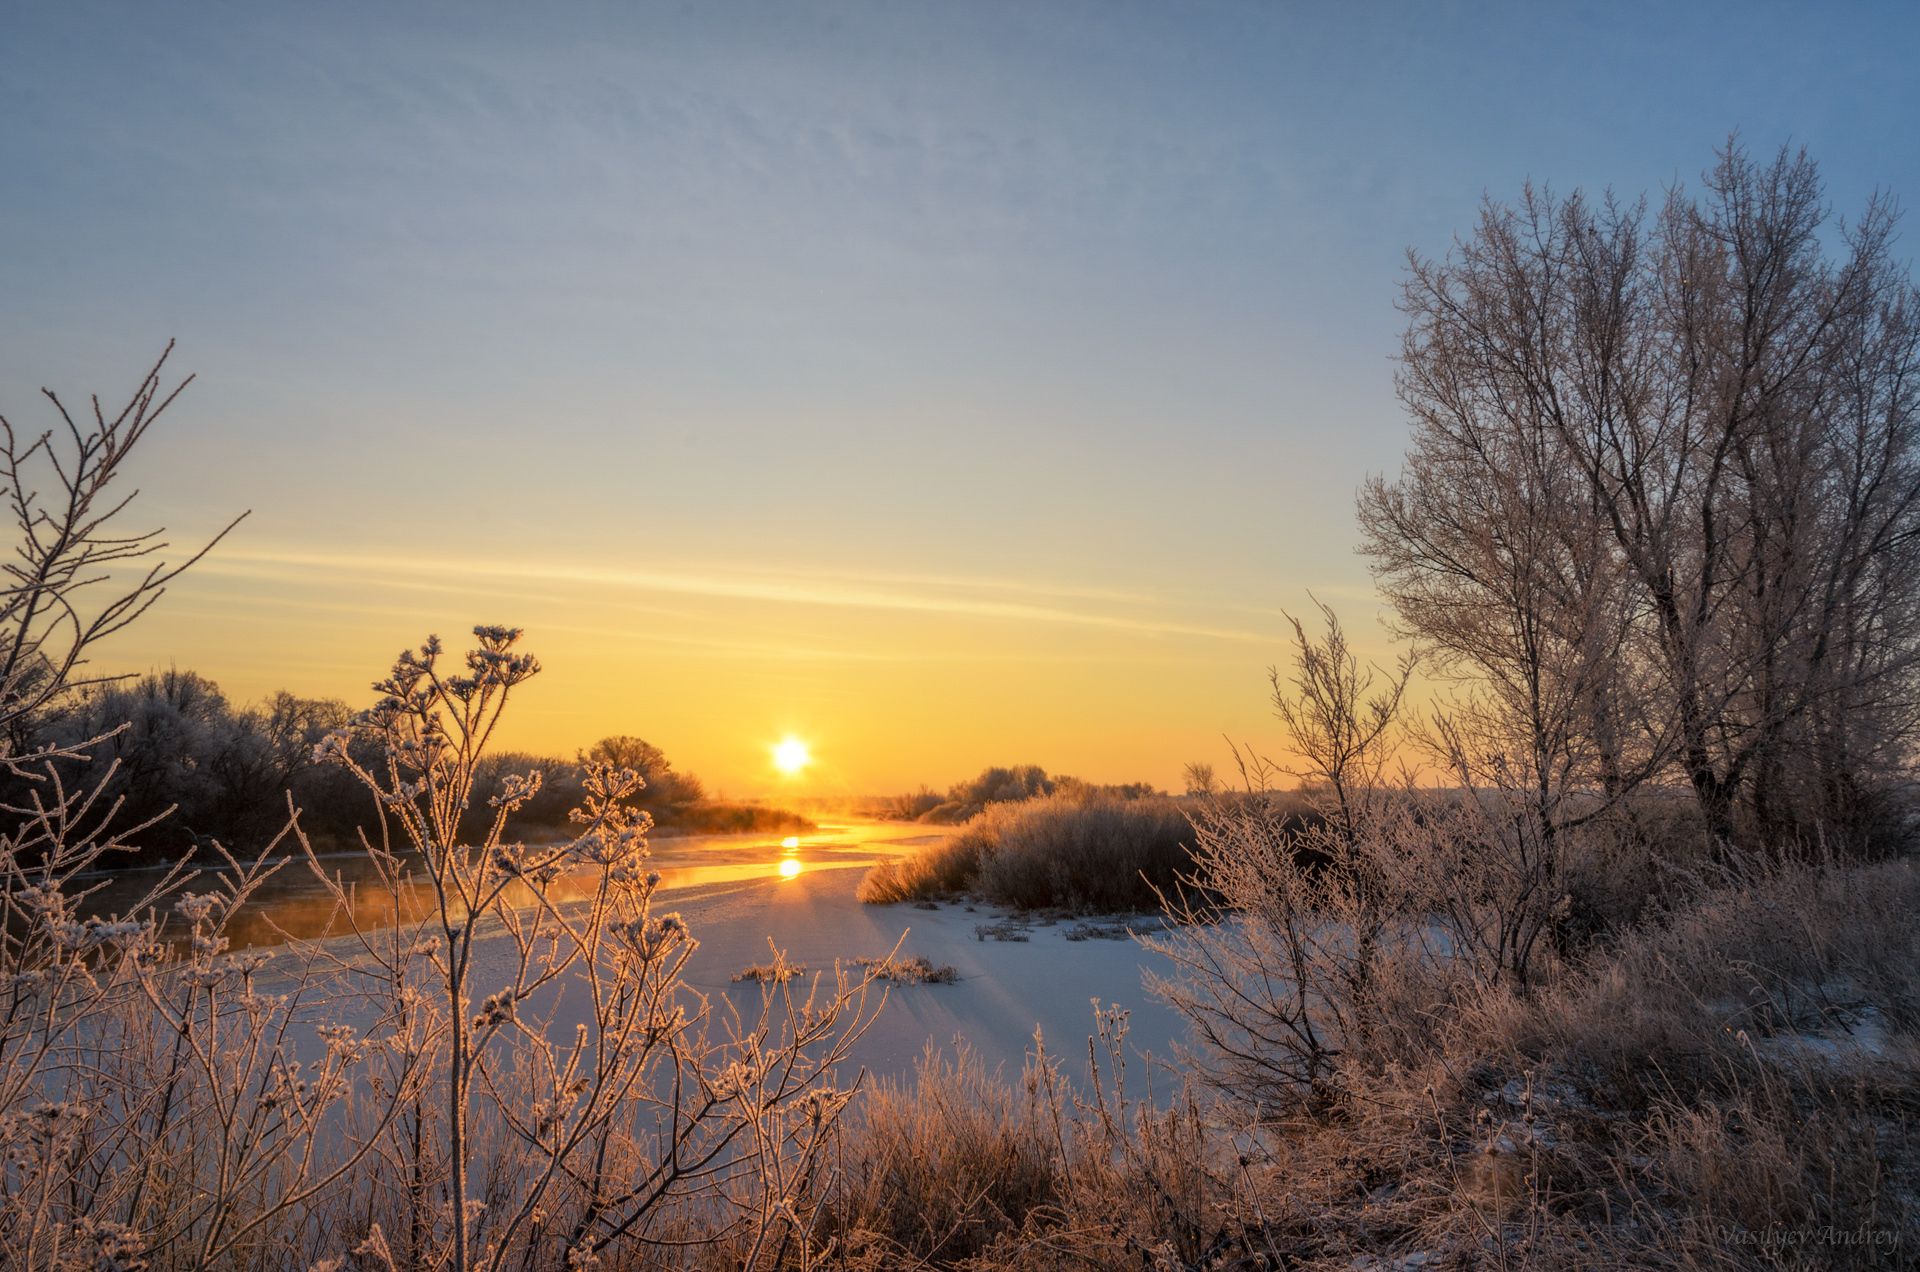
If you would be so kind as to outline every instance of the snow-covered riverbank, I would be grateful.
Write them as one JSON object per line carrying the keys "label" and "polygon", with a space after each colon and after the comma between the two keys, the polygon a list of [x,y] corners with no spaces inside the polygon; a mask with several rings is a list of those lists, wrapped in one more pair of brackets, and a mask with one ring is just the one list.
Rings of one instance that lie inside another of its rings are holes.
{"label": "snow-covered riverbank", "polygon": [[816,869],[791,878],[690,889],[662,898],[664,906],[680,911],[700,945],[689,967],[689,981],[705,994],[730,997],[744,1009],[758,1004],[758,986],[731,980],[743,967],[767,962],[769,937],[792,962],[830,973],[835,960],[886,955],[899,940],[902,957],[922,956],[935,966],[952,966],[960,977],[956,983],[895,986],[876,1025],[860,1040],[854,1057],[876,1075],[906,1075],[928,1042],[944,1047],[961,1037],[987,1062],[1016,1077],[1038,1025],[1050,1051],[1065,1058],[1076,1075],[1085,1067],[1086,1041],[1094,1026],[1092,999],[1129,1009],[1132,1049],[1167,1059],[1183,1025],[1172,1011],[1145,995],[1141,970],[1160,959],[1130,939],[1070,939],[1077,926],[1072,920],[1025,927],[1021,940],[978,939],[976,928],[1004,921],[1001,912],[949,904],[930,911],[909,905],[865,906],[854,898],[861,869]]}

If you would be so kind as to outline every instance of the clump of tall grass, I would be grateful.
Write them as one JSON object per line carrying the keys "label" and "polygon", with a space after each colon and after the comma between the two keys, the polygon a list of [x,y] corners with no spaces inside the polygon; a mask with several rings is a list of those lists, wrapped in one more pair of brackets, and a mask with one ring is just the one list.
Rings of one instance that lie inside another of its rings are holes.
{"label": "clump of tall grass", "polygon": [[[1920,1037],[1920,895],[1920,869],[1910,860],[1857,866],[1787,867],[1745,884],[1710,891],[1665,918],[1629,932],[1605,958],[1591,960],[1581,976],[1538,1000],[1507,1003],[1497,1033],[1516,1056],[1577,1055],[1587,1081],[1618,1106],[1649,1107],[1681,1090],[1721,1090],[1762,1061],[1786,1063],[1819,1051],[1882,1060],[1887,1039]],[[1807,1050],[1806,1038],[1826,1040]]]}
{"label": "clump of tall grass", "polygon": [[808,968],[804,965],[790,962],[782,951],[769,940],[770,957],[767,962],[748,965],[731,977],[733,983],[751,983],[767,985],[781,985],[808,975]]}
{"label": "clump of tall grass", "polygon": [[[1461,1144],[1481,1138],[1518,1169],[1520,1211],[1537,1210],[1545,1219],[1518,1223],[1469,1189],[1453,1189],[1448,1209],[1462,1226],[1488,1219],[1545,1265],[1584,1250],[1590,1263],[1723,1269],[1756,1266],[1893,1267],[1920,1245],[1920,1111],[1911,1094],[1920,1084],[1920,939],[1910,918],[1920,904],[1920,870],[1901,862],[1874,866],[1791,867],[1711,892],[1625,934],[1617,946],[1538,994],[1501,990],[1468,1002],[1439,1033],[1432,1056],[1407,1070],[1431,1082],[1435,1126]],[[1443,1225],[1428,1222],[1424,1239],[1441,1242]]]}
{"label": "clump of tall grass", "polygon": [[963,1040],[951,1055],[927,1047],[910,1080],[883,1079],[869,1091],[842,1145],[840,1183],[826,1204],[832,1225],[848,1248],[878,1261],[891,1256],[946,1266],[978,1256],[998,1240],[1021,1230],[1033,1212],[1056,1201],[1061,1185],[1061,1162],[1036,1103],[1036,1084],[1030,1081],[1017,1087],[986,1067]]}
{"label": "clump of tall grass", "polygon": [[857,894],[860,901],[871,904],[888,904],[918,900],[934,900],[964,893],[971,888],[978,869],[980,840],[962,835],[955,835],[900,860],[881,862],[870,868],[861,881]]}
{"label": "clump of tall grass", "polygon": [[1071,1087],[1039,1037],[1022,1073],[1012,1079],[989,1069],[962,1043],[951,1057],[928,1049],[910,1082],[882,1082],[873,1089],[843,1137],[833,1187],[821,1198],[821,1231],[836,1240],[848,1266],[1013,1269],[1236,1266],[1209,1261],[1240,1246],[1241,1209],[1231,1199],[1239,1178],[1231,1137],[1211,1132],[1196,1101],[1182,1097],[1166,1106],[1129,1089],[1125,1010],[1096,1006],[1088,1083]]}
{"label": "clump of tall grass", "polygon": [[1074,788],[1042,798],[990,805],[958,833],[911,858],[874,867],[862,883],[859,895],[864,902],[885,903],[970,893],[993,903],[1022,909],[1061,908],[1090,913],[1152,909],[1158,906],[1158,890],[1169,889],[1190,865],[1191,827],[1179,802],[1163,796],[1130,799],[1088,788]]}
{"label": "clump of tall grass", "polygon": [[1189,867],[1192,830],[1183,811],[1173,800],[1163,797],[1124,799],[1097,792],[1083,794],[1075,792],[1021,804],[992,806],[963,831],[960,838],[977,837],[981,840],[975,888],[988,901],[1024,909],[1062,907],[1085,913],[1156,908],[1157,890],[1172,886],[1177,875]]}
{"label": "clump of tall grass", "polygon": [[906,985],[957,983],[960,978],[957,969],[949,965],[935,965],[924,956],[902,956],[894,954],[889,956],[855,958],[854,965],[866,969],[871,979]]}

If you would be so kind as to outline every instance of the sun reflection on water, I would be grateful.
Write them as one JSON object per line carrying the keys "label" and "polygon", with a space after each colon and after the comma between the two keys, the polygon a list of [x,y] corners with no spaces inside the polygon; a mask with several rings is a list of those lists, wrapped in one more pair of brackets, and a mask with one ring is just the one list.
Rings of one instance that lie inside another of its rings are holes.
{"label": "sun reflection on water", "polygon": [[[388,931],[396,919],[411,924],[431,911],[432,898],[417,861],[407,862],[406,877],[397,885],[367,864],[342,853],[327,858],[327,869],[341,873],[354,899],[351,920],[304,869],[276,872],[234,915],[226,931],[233,950],[276,947],[289,939],[327,939],[348,936],[352,922],[369,932]],[[893,851],[890,827],[861,824],[823,827],[819,833],[787,836],[779,840],[782,851],[769,857],[766,834],[693,836],[663,839],[656,847],[661,889],[678,890],[754,881],[783,882],[814,870],[871,866]],[[81,913],[105,918],[123,914],[151,888],[158,875],[152,870],[132,870],[113,878],[93,881]],[[551,899],[565,905],[585,900],[596,892],[593,869],[585,868],[550,884]],[[516,908],[535,905],[535,897],[523,884],[510,885],[502,900]],[[5,936],[13,921],[0,922],[0,938]],[[170,939],[184,939],[176,927]]]}

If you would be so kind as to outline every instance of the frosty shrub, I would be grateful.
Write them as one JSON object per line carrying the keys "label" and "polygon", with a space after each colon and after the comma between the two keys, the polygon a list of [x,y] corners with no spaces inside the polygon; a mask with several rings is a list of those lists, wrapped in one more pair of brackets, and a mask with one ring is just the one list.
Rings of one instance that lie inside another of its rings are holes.
{"label": "frosty shrub", "polygon": [[1250,752],[1238,756],[1245,794],[1204,798],[1192,811],[1193,870],[1163,895],[1173,930],[1143,942],[1169,959],[1175,971],[1150,977],[1150,987],[1194,1025],[1199,1070],[1215,1085],[1258,1108],[1301,1102],[1322,1106],[1342,1093],[1341,1067],[1380,1055],[1390,999],[1407,989],[1403,979],[1426,964],[1419,906],[1410,903],[1408,862],[1418,858],[1429,827],[1410,783],[1390,790],[1384,770],[1399,736],[1399,714],[1412,664],[1386,676],[1361,666],[1332,611],[1322,608],[1326,631],[1316,639],[1296,620],[1292,679],[1272,673],[1274,706],[1305,766],[1299,772],[1317,816],[1295,817],[1295,803],[1272,793],[1282,770]]}
{"label": "frosty shrub", "polygon": [[[1467,989],[1530,988],[1553,957],[1552,933],[1568,911],[1565,859],[1576,836],[1598,837],[1611,801],[1555,790],[1543,801],[1536,769],[1504,761],[1495,732],[1466,733],[1459,714],[1443,714],[1417,736],[1404,726],[1402,707],[1413,662],[1386,672],[1361,665],[1333,612],[1322,607],[1324,630],[1317,637],[1296,621],[1293,673],[1273,675],[1275,709],[1303,766],[1293,772],[1319,815],[1296,819],[1272,789],[1282,770],[1250,754],[1240,757],[1245,794],[1204,798],[1193,807],[1194,870],[1165,896],[1173,926],[1147,942],[1176,966],[1153,987],[1196,1027],[1201,1067],[1218,1086],[1260,1105],[1337,1102],[1351,1092],[1358,1069],[1375,1071],[1423,1048],[1424,1019]],[[1410,742],[1425,743],[1453,784],[1435,787],[1389,771],[1390,757]]]}
{"label": "frosty shrub", "polygon": [[1194,1030],[1196,1067],[1213,1085],[1254,1107],[1271,1109],[1305,1102],[1319,1108],[1345,1093],[1344,1069],[1383,1060],[1394,1007],[1422,981],[1442,974],[1410,899],[1404,863],[1420,851],[1430,833],[1410,803],[1386,802],[1368,812],[1357,834],[1344,834],[1337,816],[1301,821],[1288,817],[1282,804],[1254,798],[1205,804],[1193,814],[1194,865],[1190,883],[1167,894],[1168,931],[1138,938],[1169,961],[1171,972],[1149,974],[1148,987],[1188,1019]]}
{"label": "frosty shrub", "polygon": [[[643,1262],[649,1246],[727,1239],[752,1267],[812,1245],[811,1210],[820,1150],[851,1093],[831,1073],[872,1018],[867,977],[765,983],[756,1019],[717,1013],[682,978],[697,941],[680,915],[655,907],[659,875],[647,869],[649,815],[630,806],[643,781],[636,771],[589,758],[571,835],[560,842],[522,844],[510,834],[515,814],[540,794],[540,772],[500,779],[477,837],[460,839],[484,753],[516,688],[540,670],[511,628],[480,627],[463,662],[449,669],[437,639],[401,655],[377,689],[381,700],[323,747],[378,799],[385,815],[361,845],[393,907],[386,920],[328,948],[337,977],[370,1005],[394,1075],[422,1068],[431,1076],[398,1117],[382,1126],[347,1224],[394,1267],[558,1267],[598,1260]],[[352,921],[351,889],[309,848],[307,863]]]}
{"label": "frosty shrub", "polygon": [[1094,789],[1074,789],[1022,803],[992,805],[961,832],[959,838],[980,840],[976,890],[989,901],[1025,909],[1060,906],[1086,912],[1107,912],[1153,908],[1155,886],[1168,886],[1190,863],[1191,828],[1177,803],[1165,797],[1125,799]]}

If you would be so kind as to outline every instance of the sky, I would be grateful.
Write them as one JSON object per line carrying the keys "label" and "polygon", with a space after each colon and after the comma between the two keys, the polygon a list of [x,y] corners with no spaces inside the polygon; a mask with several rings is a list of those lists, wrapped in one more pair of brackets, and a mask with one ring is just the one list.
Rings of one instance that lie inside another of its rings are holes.
{"label": "sky", "polygon": [[[452,645],[477,622],[519,625],[547,668],[515,705],[505,744],[566,754],[606,733],[641,733],[725,793],[869,793],[948,783],[990,763],[1033,762],[1096,780],[1176,783],[1184,761],[1226,761],[1226,737],[1273,748],[1265,669],[1287,655],[1285,614],[1328,601],[1375,658],[1392,653],[1353,528],[1352,493],[1367,474],[1397,467],[1407,428],[1391,386],[1405,253],[1442,254],[1485,197],[1511,198],[1525,181],[1636,194],[1694,180],[1732,130],[1758,151],[1805,144],[1843,211],[1877,190],[1920,194],[1920,8],[1908,5],[870,3],[157,5],[9,2],[0,51],[0,411],[22,429],[47,423],[39,388],[123,399],[169,338],[173,370],[199,377],[145,444],[136,510],[184,547],[250,509],[241,527],[97,660],[111,669],[195,668],[243,703],[280,688],[362,702],[397,650],[437,631]],[[811,742],[816,764],[783,788],[768,747],[789,734]]]}

